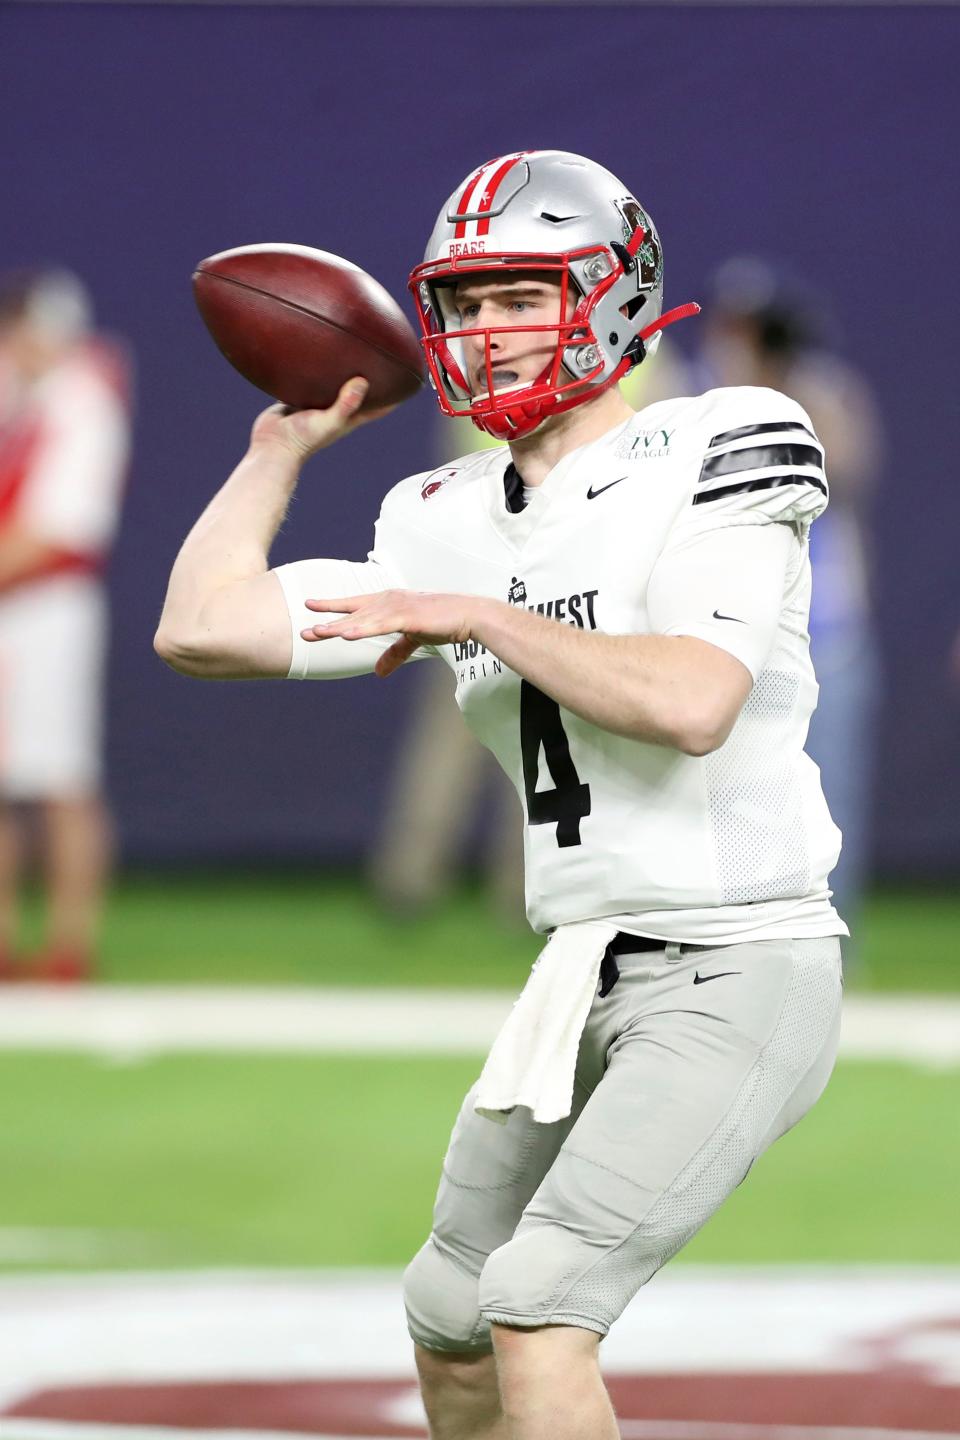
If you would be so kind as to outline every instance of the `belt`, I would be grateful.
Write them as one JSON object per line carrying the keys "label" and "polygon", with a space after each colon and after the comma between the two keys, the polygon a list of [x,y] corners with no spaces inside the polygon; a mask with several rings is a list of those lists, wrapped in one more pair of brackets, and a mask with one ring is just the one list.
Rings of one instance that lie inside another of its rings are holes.
{"label": "belt", "polygon": [[668,942],[666,940],[623,932],[618,932],[607,948],[607,953],[614,956],[660,950],[664,950]]}
{"label": "belt", "polygon": [[664,951],[667,941],[645,936],[631,934],[627,932],[618,932],[608,945],[601,961],[599,995],[602,999],[611,992],[620,977],[620,972],[616,962],[617,956],[654,951]]}

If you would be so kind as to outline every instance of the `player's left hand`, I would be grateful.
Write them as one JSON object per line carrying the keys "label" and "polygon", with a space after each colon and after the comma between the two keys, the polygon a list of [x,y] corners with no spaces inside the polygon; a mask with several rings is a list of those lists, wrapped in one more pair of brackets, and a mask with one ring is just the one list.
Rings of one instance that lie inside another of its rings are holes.
{"label": "player's left hand", "polygon": [[377,661],[374,672],[381,677],[389,676],[422,646],[470,640],[477,598],[463,595],[401,590],[389,590],[360,596],[306,601],[307,609],[319,612],[336,612],[337,620],[317,624],[301,631],[302,638],[308,641],[319,641],[335,637],[354,640],[400,632],[400,638],[391,645]]}

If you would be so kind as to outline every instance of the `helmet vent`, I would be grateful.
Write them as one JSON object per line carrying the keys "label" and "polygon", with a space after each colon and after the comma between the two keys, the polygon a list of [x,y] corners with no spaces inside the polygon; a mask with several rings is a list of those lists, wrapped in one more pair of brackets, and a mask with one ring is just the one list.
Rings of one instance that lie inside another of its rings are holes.
{"label": "helmet vent", "polygon": [[572,215],[560,216],[544,211],[540,217],[550,223],[559,224],[582,218],[581,216],[576,214]]}
{"label": "helmet vent", "polygon": [[646,303],[647,298],[644,294],[634,297],[626,302],[624,308],[627,318],[632,321]]}

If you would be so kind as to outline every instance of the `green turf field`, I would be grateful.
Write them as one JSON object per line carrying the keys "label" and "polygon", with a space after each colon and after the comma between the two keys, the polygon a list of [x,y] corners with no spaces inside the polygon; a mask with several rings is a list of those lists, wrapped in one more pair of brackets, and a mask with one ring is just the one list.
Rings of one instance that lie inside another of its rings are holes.
{"label": "green turf field", "polygon": [[[0,1268],[375,1265],[401,1265],[424,1238],[444,1144],[460,1098],[479,1069],[480,1059],[179,1055],[124,1066],[73,1055],[0,1054]],[[519,987],[541,942],[527,931],[497,923],[477,889],[465,886],[430,918],[403,922],[379,913],[359,880],[332,877],[239,875],[128,877],[118,884],[109,909],[101,970],[104,982]],[[726,1207],[684,1251],[685,1260],[960,1263],[960,1233],[955,1218],[960,1171],[956,1140],[960,1071],[935,1073],[900,1065],[843,1063],[815,1113],[765,1157]],[[952,958],[960,925],[960,900],[944,891],[888,891],[872,898],[863,922],[860,968],[851,976],[854,988],[956,991],[960,984]],[[28,938],[38,922],[34,903],[25,919]]]}
{"label": "green turf field", "polygon": [[[119,881],[110,905],[104,937],[102,975],[107,980],[137,981],[499,986],[518,988],[542,942],[521,924],[511,929],[496,919],[477,887],[464,886],[428,918],[402,921],[378,911],[362,881],[326,875],[238,874],[133,876]],[[849,977],[851,985],[875,989],[958,990],[960,969],[955,963],[960,922],[960,893],[943,890],[882,890],[869,903],[861,926],[859,962]],[[36,904],[29,906],[27,931],[36,930]]]}
{"label": "green turf field", "polygon": [[[442,1151],[461,1096],[480,1068],[476,1060],[177,1056],[121,1067],[78,1057],[0,1055],[0,1130],[4,1138],[0,1203],[0,1255],[6,1235],[19,1230],[51,1232],[54,1250],[73,1232],[83,1232],[73,1257],[59,1249],[46,1263],[135,1267],[230,1265],[399,1265],[409,1257],[425,1237]],[[931,1074],[898,1065],[842,1064],[817,1109],[765,1156],[725,1208],[683,1253],[690,1261],[960,1262],[955,1200],[960,1188],[960,1156],[954,1141],[960,1097],[960,1073]]]}

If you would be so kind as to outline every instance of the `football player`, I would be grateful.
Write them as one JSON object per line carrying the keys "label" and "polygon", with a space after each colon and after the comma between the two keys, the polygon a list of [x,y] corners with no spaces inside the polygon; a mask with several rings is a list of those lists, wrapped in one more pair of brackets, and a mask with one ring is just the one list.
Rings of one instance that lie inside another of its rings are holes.
{"label": "football player", "polygon": [[267,411],[255,424],[248,453],[189,534],[175,564],[155,645],[173,667],[196,676],[326,678],[393,671],[406,660],[431,654],[454,669],[461,712],[516,785],[525,808],[527,916],[549,940],[460,1114],[444,1164],[431,1235],[405,1273],[406,1306],[433,1440],[611,1440],[619,1431],[597,1364],[599,1341],[637,1291],[709,1218],[762,1152],[808,1110],[825,1086],[837,1052],[842,924],[827,886],[840,843],[803,745],[817,690],[808,652],[809,527],[828,501],[822,449],[804,410],[772,389],[732,388],[630,410],[617,382],[655,348],[660,330],[697,307],[662,314],[662,247],[650,217],[622,183],[596,163],[561,151],[532,151],[499,158],[475,170],[449,197],[411,282],[437,400],[506,444],[401,481],[386,495],[367,562],[309,559],[270,571],[268,554],[305,459],[356,427],[366,383],[350,380],[328,412]]}

